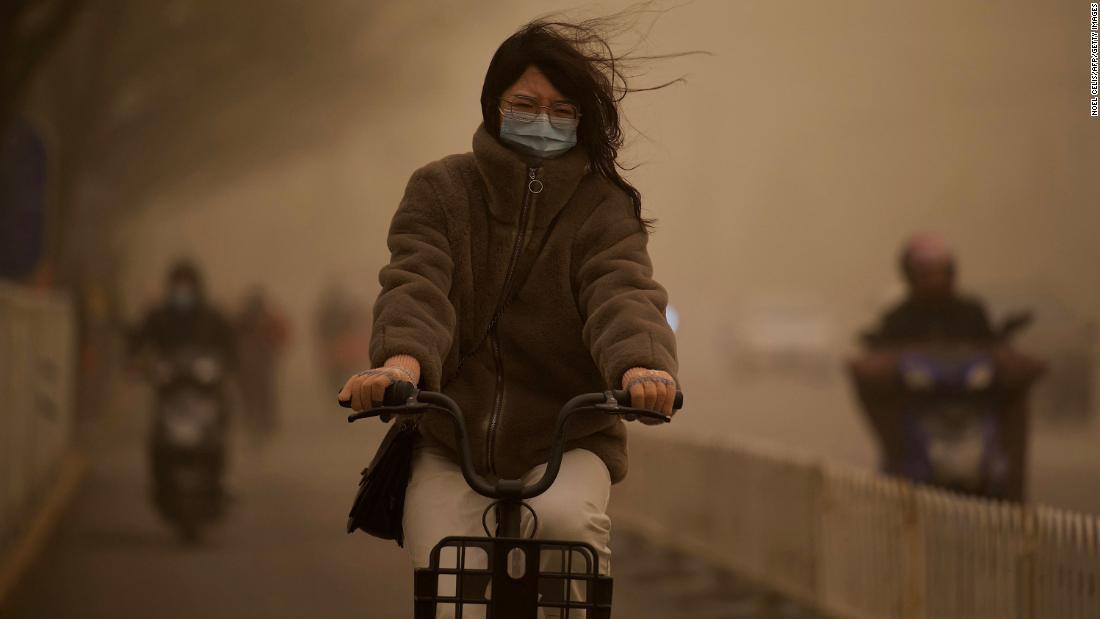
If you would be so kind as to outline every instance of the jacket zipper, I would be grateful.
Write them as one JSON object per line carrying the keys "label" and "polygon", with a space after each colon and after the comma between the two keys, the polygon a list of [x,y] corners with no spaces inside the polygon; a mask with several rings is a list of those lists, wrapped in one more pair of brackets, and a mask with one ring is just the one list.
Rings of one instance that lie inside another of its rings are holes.
{"label": "jacket zipper", "polygon": [[517,233],[497,310],[493,317],[489,327],[489,336],[493,350],[496,379],[494,403],[488,423],[486,447],[486,460],[488,469],[492,474],[496,474],[494,454],[495,450],[495,435],[503,409],[504,391],[504,381],[501,348],[497,331],[511,287],[515,269],[521,254],[527,232],[527,225],[530,212],[534,206],[535,198],[543,189],[542,181],[537,179],[538,167],[529,167],[523,202],[520,213]]}

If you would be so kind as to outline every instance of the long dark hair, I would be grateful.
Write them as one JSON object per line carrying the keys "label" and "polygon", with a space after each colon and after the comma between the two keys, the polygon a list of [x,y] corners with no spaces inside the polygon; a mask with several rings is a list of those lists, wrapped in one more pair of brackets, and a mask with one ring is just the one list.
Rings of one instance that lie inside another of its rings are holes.
{"label": "long dark hair", "polygon": [[654,90],[682,81],[682,77],[658,85],[642,88],[630,87],[628,80],[636,75],[633,69],[642,61],[671,58],[700,52],[688,52],[655,56],[615,55],[609,42],[610,36],[630,29],[644,14],[659,14],[664,11],[651,8],[651,3],[642,3],[608,16],[573,22],[561,21],[551,17],[537,19],[523,26],[500,45],[489,64],[481,95],[481,102],[484,124],[489,134],[499,139],[500,123],[498,108],[500,96],[532,65],[538,68],[560,92],[576,102],[581,112],[581,120],[577,130],[579,145],[586,149],[592,170],[622,189],[631,199],[636,215],[648,230],[654,222],[642,216],[640,192],[620,174],[619,169],[627,169],[616,160],[623,141],[619,103],[630,92]]}

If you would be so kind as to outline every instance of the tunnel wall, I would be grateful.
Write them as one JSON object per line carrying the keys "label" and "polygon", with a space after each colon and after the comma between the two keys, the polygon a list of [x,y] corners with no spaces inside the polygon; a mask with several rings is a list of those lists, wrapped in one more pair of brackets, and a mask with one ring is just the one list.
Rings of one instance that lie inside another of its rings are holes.
{"label": "tunnel wall", "polygon": [[72,388],[75,362],[74,328],[72,310],[68,297],[54,292],[34,291],[0,283],[0,557],[6,570],[14,547],[47,497],[64,459],[70,451],[74,409]]}
{"label": "tunnel wall", "polygon": [[926,488],[870,472],[762,446],[728,442],[699,443],[655,438],[648,432],[631,434],[631,475],[613,493],[613,517],[616,525],[640,532],[648,538],[706,558],[833,616],[855,619],[1046,618],[1100,617],[1100,518],[1037,505],[1018,505],[982,500]]}

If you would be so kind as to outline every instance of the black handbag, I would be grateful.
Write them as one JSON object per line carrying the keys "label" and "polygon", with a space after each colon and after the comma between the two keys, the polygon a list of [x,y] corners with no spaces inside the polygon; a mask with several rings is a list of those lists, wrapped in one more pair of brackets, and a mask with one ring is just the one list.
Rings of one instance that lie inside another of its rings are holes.
{"label": "black handbag", "polygon": [[419,432],[415,421],[395,421],[385,436],[369,466],[363,470],[358,490],[348,517],[347,532],[351,533],[357,529],[378,538],[395,540],[399,546],[403,546],[403,534],[402,523],[406,488],[410,477],[413,449],[419,436]]}

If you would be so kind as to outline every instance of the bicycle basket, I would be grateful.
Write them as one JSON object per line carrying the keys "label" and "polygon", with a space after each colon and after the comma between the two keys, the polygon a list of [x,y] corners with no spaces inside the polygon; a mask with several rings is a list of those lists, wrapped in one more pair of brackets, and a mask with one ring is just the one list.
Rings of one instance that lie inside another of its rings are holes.
{"label": "bicycle basket", "polygon": [[[506,538],[446,537],[432,550],[429,567],[416,569],[414,579],[414,619],[436,619],[437,609],[450,611],[447,615],[457,619],[479,617],[494,619],[536,619],[539,609],[556,609],[562,618],[611,619],[612,577],[600,574],[597,553],[586,543]],[[543,563],[558,563],[560,570],[540,570]]]}

